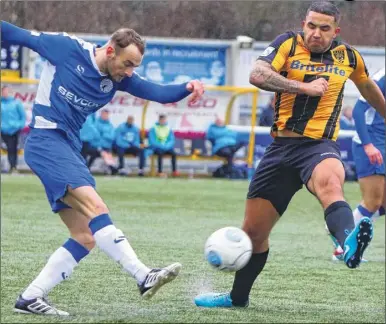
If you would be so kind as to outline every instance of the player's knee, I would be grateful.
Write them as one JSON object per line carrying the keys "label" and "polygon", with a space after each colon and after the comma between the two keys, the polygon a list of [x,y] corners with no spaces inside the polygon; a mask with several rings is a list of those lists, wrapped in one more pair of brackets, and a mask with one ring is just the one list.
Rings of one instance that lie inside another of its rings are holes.
{"label": "player's knee", "polygon": [[266,242],[268,245],[268,239],[269,233],[267,233],[263,231],[261,231],[261,229],[245,227],[242,229],[247,233],[250,238],[252,242],[254,252],[261,249],[264,247]]}
{"label": "player's knee", "polygon": [[96,199],[90,199],[84,206],[84,211],[82,211],[86,216],[87,218],[91,219],[97,216],[104,214],[109,214],[109,211],[106,205],[102,200]]}
{"label": "player's knee", "polygon": [[268,235],[270,234],[264,233],[259,233],[251,232],[247,234],[250,236],[252,243],[253,253],[258,253],[265,252],[267,249],[268,251]]}
{"label": "player's knee", "polygon": [[76,233],[72,234],[72,238],[78,242],[80,244],[90,251],[91,250],[95,247],[96,243],[94,238],[90,231],[86,233]]}
{"label": "player's knee", "polygon": [[329,175],[331,176],[324,177],[318,181],[315,187],[315,189],[316,193],[319,198],[327,197],[333,195],[343,195],[343,193],[341,181],[338,176],[334,175]]}
{"label": "player's knee", "polygon": [[108,208],[104,202],[102,201],[98,201],[100,202],[94,202],[93,205],[93,209],[96,216],[104,214],[108,214],[109,212]]}

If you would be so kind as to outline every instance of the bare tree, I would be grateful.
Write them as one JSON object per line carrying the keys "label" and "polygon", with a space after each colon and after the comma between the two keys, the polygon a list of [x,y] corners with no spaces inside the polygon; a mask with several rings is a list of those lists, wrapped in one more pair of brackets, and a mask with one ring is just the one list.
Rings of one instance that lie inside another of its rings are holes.
{"label": "bare tree", "polygon": [[[110,34],[122,26],[128,26],[136,30],[141,34],[147,36],[193,38],[233,39],[240,34],[247,35],[257,40],[270,41],[277,35],[287,30],[299,30],[310,1],[289,1],[285,2],[249,1],[126,1],[103,2],[65,1],[23,1],[1,1],[1,7],[2,19],[9,21],[25,28],[46,31],[60,31],[84,33]],[[335,1],[342,13],[342,38],[351,44],[373,46],[385,46],[385,22],[384,11],[385,3],[376,1],[365,1],[349,2]]]}

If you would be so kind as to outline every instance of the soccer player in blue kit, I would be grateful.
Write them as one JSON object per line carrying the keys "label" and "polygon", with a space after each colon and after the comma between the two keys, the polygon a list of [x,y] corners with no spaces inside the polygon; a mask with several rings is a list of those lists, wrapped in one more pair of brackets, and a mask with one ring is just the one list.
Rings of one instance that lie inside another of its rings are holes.
{"label": "soccer player in blue kit", "polygon": [[[385,164],[384,160],[385,152],[385,119],[361,96],[354,107],[353,115],[357,134],[353,139],[353,143],[352,147],[358,176],[358,181],[360,185],[363,200],[354,211],[355,224],[363,217],[368,217],[374,220],[378,217],[385,214],[385,210],[382,205],[385,187]],[[385,68],[383,68],[372,77],[385,96]]]}
{"label": "soccer player in blue kit", "polygon": [[70,276],[76,266],[89,252],[96,245],[110,257],[121,265],[123,269],[136,279],[141,295],[145,298],[149,298],[164,284],[174,279],[181,269],[181,264],[175,263],[164,268],[150,269],[139,260],[122,231],[115,227],[109,215],[109,209],[95,189],[95,182],[80,153],[82,144],[79,135],[80,128],[88,116],[104,106],[111,100],[117,90],[124,91],[141,98],[162,103],[177,102],[191,94],[189,99],[193,102],[200,98],[204,91],[202,83],[196,80],[177,85],[159,85],[146,81],[133,71],[140,65],[144,54],[145,43],[133,29],[118,29],[104,46],[97,48],[92,44],[64,33],[59,34],[28,31],[3,21],[1,21],[1,34],[2,40],[30,48],[47,59],[41,77],[33,110],[30,133],[25,144],[25,160],[34,173],[38,176],[43,184],[53,212],[58,213],[69,230],[71,237],[58,249],[53,253],[40,273],[18,298],[14,308],[15,312],[29,314],[58,315],[68,315],[68,313],[58,309],[49,303],[46,296],[55,286]]}
{"label": "soccer player in blue kit", "polygon": [[[353,212],[355,225],[364,217],[369,217],[373,222],[380,216],[385,215],[385,210],[382,204],[385,193],[385,164],[384,160],[385,152],[385,122],[381,115],[361,96],[354,106],[353,115],[355,122],[356,134],[353,139],[352,150],[355,162],[358,179],[362,195],[362,200]],[[374,74],[373,79],[381,90],[385,96],[385,67]],[[333,260],[341,260],[343,255],[343,251],[337,242],[333,238],[335,249],[333,256]]]}

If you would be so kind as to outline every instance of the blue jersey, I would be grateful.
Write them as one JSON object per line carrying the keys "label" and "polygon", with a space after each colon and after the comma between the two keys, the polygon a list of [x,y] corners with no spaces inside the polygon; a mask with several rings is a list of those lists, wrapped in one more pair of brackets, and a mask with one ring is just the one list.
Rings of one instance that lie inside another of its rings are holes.
{"label": "blue jersey", "polygon": [[81,146],[80,135],[80,130],[88,115],[92,114],[105,105],[112,99],[116,91],[125,91],[140,98],[163,103],[177,102],[191,93],[186,90],[186,84],[174,85],[158,85],[145,80],[135,73],[130,77],[126,77],[120,82],[116,82],[107,75],[99,70],[95,58],[95,45],[65,33],[43,33],[24,30],[6,22],[1,21],[1,38],[7,42],[25,46],[35,51],[47,60],[44,65],[33,109],[33,114],[30,127],[42,129],[62,129],[75,147],[80,150]]}
{"label": "blue jersey", "polygon": [[[385,146],[385,122],[382,116],[361,96],[354,107],[353,114],[355,121],[355,125],[357,133],[354,137],[353,141],[359,144],[363,144],[363,145],[371,143],[376,146],[379,147]],[[373,78],[385,96],[385,68],[383,68],[374,75]]]}

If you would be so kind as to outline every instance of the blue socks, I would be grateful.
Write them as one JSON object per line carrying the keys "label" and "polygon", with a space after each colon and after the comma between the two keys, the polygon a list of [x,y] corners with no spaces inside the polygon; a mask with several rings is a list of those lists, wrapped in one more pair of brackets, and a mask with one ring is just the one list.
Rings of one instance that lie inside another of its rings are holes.
{"label": "blue socks", "polygon": [[113,225],[113,224],[108,214],[102,214],[92,219],[89,223],[89,227],[93,235],[98,231],[103,228],[109,225]]}

